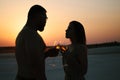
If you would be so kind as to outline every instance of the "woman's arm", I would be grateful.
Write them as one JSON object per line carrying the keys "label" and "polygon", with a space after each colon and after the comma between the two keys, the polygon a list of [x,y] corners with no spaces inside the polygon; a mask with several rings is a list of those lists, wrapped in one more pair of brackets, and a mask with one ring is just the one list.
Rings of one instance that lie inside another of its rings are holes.
{"label": "woman's arm", "polygon": [[77,49],[78,51],[77,50],[78,54],[78,57],[77,58],[79,62],[81,65],[81,75],[85,75],[87,73],[88,65],[87,50],[87,47],[86,46],[82,46]]}
{"label": "woman's arm", "polygon": [[54,57],[58,56],[59,52],[58,53],[59,50],[54,47],[53,48],[49,48],[45,50],[44,55],[45,53],[45,58],[50,57]]}

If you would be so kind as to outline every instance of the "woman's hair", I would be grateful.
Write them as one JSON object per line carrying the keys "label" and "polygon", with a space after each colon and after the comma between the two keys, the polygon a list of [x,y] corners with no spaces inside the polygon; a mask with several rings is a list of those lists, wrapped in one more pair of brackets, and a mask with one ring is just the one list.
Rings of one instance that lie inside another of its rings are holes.
{"label": "woman's hair", "polygon": [[85,31],[83,26],[80,22],[76,21],[71,21],[70,24],[73,25],[75,32],[74,30],[75,33],[76,41],[81,44],[86,44],[86,40]]}

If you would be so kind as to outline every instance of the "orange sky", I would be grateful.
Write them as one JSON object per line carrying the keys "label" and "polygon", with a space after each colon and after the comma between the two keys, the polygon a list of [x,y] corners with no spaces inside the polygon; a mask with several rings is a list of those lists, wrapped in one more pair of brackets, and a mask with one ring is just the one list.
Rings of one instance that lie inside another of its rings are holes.
{"label": "orange sky", "polygon": [[48,19],[45,29],[42,33],[40,32],[47,45],[53,45],[54,43],[54,42],[58,41],[62,44],[67,44],[70,42],[64,37],[65,35],[65,31],[70,21],[75,20],[79,21],[84,25],[86,33],[87,40],[87,44],[98,43],[114,41],[120,41],[120,4],[120,0],[18,0],[0,0],[0,46],[14,46],[16,37],[19,32],[23,27],[26,22],[27,18],[27,14],[30,7],[35,4],[39,4],[46,8],[47,9],[47,13]]}

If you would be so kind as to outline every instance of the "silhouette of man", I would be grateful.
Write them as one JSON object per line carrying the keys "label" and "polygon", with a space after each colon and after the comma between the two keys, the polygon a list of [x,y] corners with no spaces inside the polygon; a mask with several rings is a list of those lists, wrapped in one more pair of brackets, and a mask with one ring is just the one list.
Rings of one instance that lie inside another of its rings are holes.
{"label": "silhouette of man", "polygon": [[58,52],[58,50],[54,48],[54,47],[50,49],[46,49],[46,45],[43,40],[41,36],[37,33],[37,30],[42,31],[43,31],[46,23],[47,18],[46,11],[42,6],[38,5],[35,5],[31,7],[28,13],[28,17],[27,21],[25,25],[21,31],[18,35],[16,39],[16,50],[15,54],[18,67],[18,71],[17,73],[16,80],[47,80],[45,74],[45,58],[49,56],[53,56],[51,57],[57,56]]}

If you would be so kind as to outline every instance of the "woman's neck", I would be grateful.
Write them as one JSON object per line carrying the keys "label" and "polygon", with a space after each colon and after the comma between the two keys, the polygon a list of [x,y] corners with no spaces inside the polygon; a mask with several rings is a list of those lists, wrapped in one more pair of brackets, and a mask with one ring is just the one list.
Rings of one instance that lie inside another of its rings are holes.
{"label": "woman's neck", "polygon": [[70,39],[71,43],[72,44],[74,45],[77,44],[79,43],[74,39]]}

